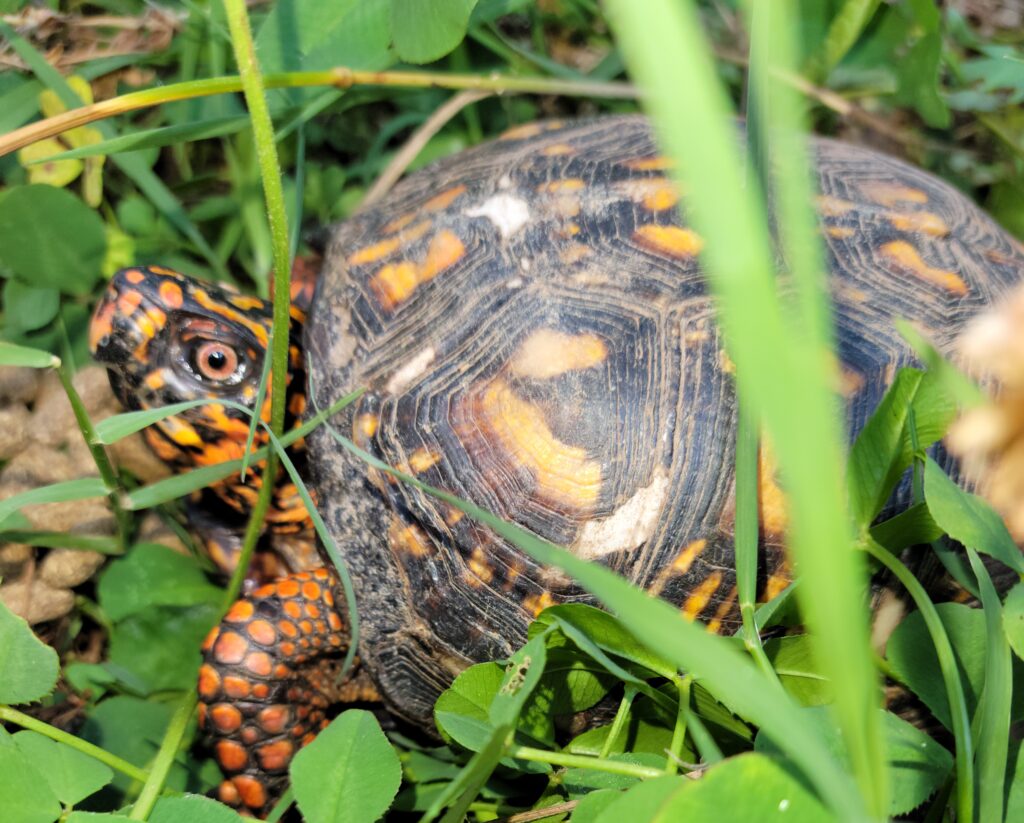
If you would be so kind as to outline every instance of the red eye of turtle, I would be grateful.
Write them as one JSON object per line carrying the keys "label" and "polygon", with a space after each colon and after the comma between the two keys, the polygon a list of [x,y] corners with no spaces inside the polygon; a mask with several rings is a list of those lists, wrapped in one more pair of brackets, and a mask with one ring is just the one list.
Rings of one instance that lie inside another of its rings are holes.
{"label": "red eye of turtle", "polygon": [[195,365],[203,377],[213,380],[224,380],[232,376],[238,367],[239,361],[236,352],[227,344],[217,341],[209,341],[202,344],[196,352]]}

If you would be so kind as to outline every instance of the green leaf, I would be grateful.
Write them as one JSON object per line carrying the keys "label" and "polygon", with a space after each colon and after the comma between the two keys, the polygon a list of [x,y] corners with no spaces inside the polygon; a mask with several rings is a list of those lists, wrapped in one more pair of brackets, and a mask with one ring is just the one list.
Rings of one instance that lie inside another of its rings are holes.
{"label": "green leaf", "polygon": [[[896,674],[926,705],[935,717],[947,727],[951,729],[951,719],[946,691],[932,641],[920,612],[916,611],[906,617],[897,627],[887,642],[886,657]],[[986,643],[984,614],[979,610],[955,603],[939,603],[935,607],[954,651],[969,714],[973,715],[982,687]]]}
{"label": "green leaf", "polygon": [[820,705],[831,701],[831,691],[829,682],[820,672],[814,662],[811,638],[805,634],[774,639],[765,642],[764,649],[784,688],[804,706]]}
{"label": "green leaf", "polygon": [[1018,658],[1024,659],[1024,583],[1019,582],[1010,590],[1005,599],[1003,609],[1003,627],[1011,647]]}
{"label": "green leaf", "polygon": [[[80,736],[137,766],[149,764],[156,755],[170,721],[173,707],[165,703],[124,696],[116,696],[103,701],[87,714]],[[167,787],[177,790],[206,791],[217,783],[203,780],[189,773],[181,763],[175,763],[167,780]],[[122,791],[127,790],[133,781],[119,771],[114,778],[114,785]]]}
{"label": "green leaf", "polygon": [[15,278],[11,278],[4,284],[3,293],[4,319],[10,331],[24,332],[36,330],[49,324],[57,315],[60,303],[60,294],[55,288],[30,286]]}
{"label": "green leaf", "polygon": [[572,812],[571,823],[597,823],[602,812],[621,796],[621,792],[607,789],[599,789],[583,795],[578,801]]}
{"label": "green leaf", "polygon": [[42,773],[27,759],[9,734],[0,727],[0,818],[7,823],[52,823],[61,815],[62,809],[58,798],[54,795]]}
{"label": "green leaf", "polygon": [[114,775],[111,768],[91,757],[63,743],[58,743],[34,731],[21,731],[14,735],[14,741],[27,760],[43,774],[47,784],[61,802],[68,805],[76,805],[112,781]]}
{"label": "green leaf", "polygon": [[[753,752],[728,759],[711,768],[696,781],[686,781],[671,795],[662,799],[649,819],[654,823],[666,823],[685,820],[714,820],[718,823],[748,823],[753,820],[762,823],[820,823],[835,819],[809,790],[770,758]],[[612,823],[611,812],[614,806],[599,818],[599,823]],[[633,817],[627,813],[626,819]]]}
{"label": "green leaf", "polygon": [[0,200],[0,261],[22,280],[38,287],[56,288],[65,293],[79,296],[89,294],[100,278],[106,249],[106,237],[102,221],[96,213],[70,192],[47,185],[30,185],[11,188]]}
{"label": "green leaf", "polygon": [[951,480],[935,461],[927,457],[926,462],[924,484],[926,502],[936,523],[951,537],[964,545],[996,558],[1019,574],[1024,575],[1024,559],[999,515],[981,498],[964,490]]}
{"label": "green leaf", "polygon": [[548,713],[552,715],[574,714],[590,708],[602,699],[619,680],[591,660],[591,658],[573,649],[563,648],[553,648],[547,650],[547,662],[540,682],[535,691],[535,695],[542,695]]}
{"label": "green leaf", "polygon": [[178,797],[160,797],[148,819],[150,823],[220,823],[241,823],[242,819],[237,813],[228,807],[210,798],[197,795],[188,794]]}
{"label": "green leaf", "polygon": [[466,33],[468,22],[478,0],[391,0],[391,23],[395,46],[399,57],[404,61],[419,64],[432,62],[448,54],[460,44]]}
{"label": "green leaf", "polygon": [[512,655],[506,667],[502,681],[496,694],[490,702],[488,713],[489,720],[495,726],[512,725],[516,724],[526,702],[541,679],[546,661],[545,636],[541,635],[534,638]]}
{"label": "green leaf", "polygon": [[870,528],[870,537],[894,553],[898,553],[909,546],[927,544],[937,540],[946,533],[935,522],[926,504],[921,503],[913,506],[897,515]]}
{"label": "green leaf", "polygon": [[60,365],[60,360],[49,352],[17,345],[4,341],[0,341],[0,365],[28,367],[33,368],[54,368]]}
{"label": "green leaf", "polygon": [[931,737],[895,715],[886,713],[886,722],[888,759],[892,773],[892,796],[890,800],[890,814],[894,816],[910,813],[935,793],[949,775],[953,765],[953,759],[949,752]]}
{"label": "green leaf", "polygon": [[914,107],[928,126],[935,128],[947,128],[951,120],[950,112],[939,92],[939,74],[943,53],[942,35],[936,32],[927,34],[919,39],[896,65],[899,84],[896,97],[899,102]]}
{"label": "green leaf", "polygon": [[603,610],[584,604],[566,604],[548,608],[533,622],[538,628],[553,625],[570,628],[589,639],[602,650],[635,664],[664,677],[673,677],[676,673],[676,667],[663,657],[653,652],[643,644],[614,616]]}
{"label": "green leaf", "polygon": [[401,768],[398,757],[371,713],[362,710],[350,709],[339,716],[292,760],[290,771],[296,801],[304,817],[312,823],[373,823],[390,807],[401,782]]}
{"label": "green leaf", "polygon": [[55,650],[38,639],[24,619],[14,614],[0,601],[0,704],[13,705],[35,701],[49,694],[57,683],[58,669],[58,659]]}
{"label": "green leaf", "polygon": [[218,603],[222,593],[219,588],[210,584],[193,559],[162,545],[154,544],[139,544],[129,550],[126,556],[109,564],[100,579],[98,587],[99,602],[110,619],[117,621],[134,614],[147,611],[154,606],[189,606]]}
{"label": "green leaf", "polygon": [[908,425],[910,410],[914,411],[914,423],[920,448],[926,448],[943,436],[956,411],[953,403],[948,400],[937,377],[916,369],[904,368],[899,371],[891,386],[853,444],[847,470],[852,513],[858,523],[866,528],[880,512],[913,459],[913,452]]}
{"label": "green leaf", "polygon": [[442,820],[443,823],[461,823],[466,810],[500,762],[508,741],[512,734],[512,727],[495,728],[490,739],[482,749],[474,754],[455,780],[451,781],[435,798],[421,819],[421,823],[428,823],[434,820],[443,808],[450,805],[449,811]]}
{"label": "green leaf", "polygon": [[[607,799],[603,799],[601,805],[602,809],[594,818],[595,823],[617,823],[624,820],[653,820],[668,798],[675,794],[686,783],[686,778],[675,776],[665,776],[636,783],[624,792],[614,794],[608,797],[608,790],[598,790],[599,794],[605,795]],[[574,811],[572,821],[576,822],[577,816]]]}
{"label": "green leaf", "polygon": [[319,0],[280,0],[268,14],[256,38],[256,44],[263,72],[325,70],[340,65],[361,69],[381,69],[393,62],[389,50],[391,35],[389,0],[335,0],[327,4]]}
{"label": "green leaf", "polygon": [[968,547],[967,551],[972,568],[978,580],[986,626],[987,638],[983,689],[974,723],[977,729],[976,763],[980,821],[998,823],[1003,820],[1004,782],[1006,773],[1013,691],[1012,655],[1004,629],[998,594],[977,552]]}
{"label": "green leaf", "polygon": [[[642,782],[641,778],[635,776],[615,773],[598,769],[584,768],[568,768],[561,774],[561,782],[567,792],[573,797],[596,789],[625,789]],[[666,763],[665,753],[635,752],[622,752],[608,755],[607,760],[632,764],[658,770],[664,770]]]}
{"label": "green leaf", "polygon": [[485,746],[493,730],[489,717],[489,707],[504,678],[504,672],[499,664],[491,662],[470,666],[459,674],[448,689],[443,692],[435,703],[434,716],[439,730],[466,748],[476,751]]}
{"label": "green leaf", "polygon": [[194,686],[201,662],[200,648],[203,640],[220,617],[221,609],[218,597],[209,602],[184,608],[153,607],[117,622],[110,633],[109,664],[119,667],[137,678],[145,695],[168,690],[186,690]]}
{"label": "green leaf", "polygon": [[[887,756],[891,777],[892,793],[890,799],[889,814],[895,816],[910,813],[935,793],[949,775],[953,765],[953,758],[946,749],[926,734],[890,712],[884,712],[884,726],[886,734]],[[843,759],[840,733],[825,710],[819,707],[806,710],[819,726],[836,758]],[[777,747],[765,740],[759,735],[755,743],[755,751],[771,754],[777,752]]]}

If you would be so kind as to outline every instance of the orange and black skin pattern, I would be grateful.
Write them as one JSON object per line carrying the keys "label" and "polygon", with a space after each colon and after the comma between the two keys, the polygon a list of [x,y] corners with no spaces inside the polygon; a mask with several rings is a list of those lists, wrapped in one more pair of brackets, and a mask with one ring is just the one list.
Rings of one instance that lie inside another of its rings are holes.
{"label": "orange and black skin pattern", "polygon": [[[96,360],[107,366],[112,388],[128,409],[149,409],[189,400],[210,401],[159,422],[144,431],[144,437],[157,455],[175,469],[182,471],[242,457],[251,422],[246,414],[220,401],[231,401],[254,409],[271,327],[271,303],[196,281],[162,267],[133,267],[117,272],[95,311],[90,331],[90,346]],[[263,483],[259,464],[244,480],[238,474],[210,486],[189,503],[191,522],[216,565],[228,574],[235,566],[247,517]],[[318,565],[310,520],[293,484],[279,479],[267,521],[269,543],[286,546],[277,554],[260,554],[253,575],[258,581]],[[296,277],[291,313],[287,428],[297,424],[305,410],[304,371],[300,337],[311,292],[312,277]],[[262,421],[270,421],[269,389],[259,412]],[[266,432],[258,427],[252,448],[267,444]],[[293,460],[304,463],[304,447],[300,444],[292,449]]]}
{"label": "orange and black skin pattern", "polygon": [[[348,646],[349,634],[341,616],[342,593],[334,574],[318,566],[310,519],[292,484],[279,475],[273,505],[266,522],[272,550],[257,555],[254,581],[281,578],[250,590],[247,597],[237,602],[205,641],[199,681],[200,724],[212,736],[214,753],[227,778],[217,792],[224,803],[262,814],[281,791],[292,755],[326,724],[328,707],[341,701],[379,699],[361,674],[338,685],[339,663]],[[209,401],[147,428],[145,437],[158,456],[181,471],[241,457],[250,423],[245,415],[221,402],[226,400],[254,407],[271,328],[271,303],[195,281],[168,269],[135,267],[117,272],[94,313],[89,340],[96,359],[107,366],[113,388],[128,409],[150,409],[192,399]],[[243,483],[238,474],[208,488],[189,508],[190,525],[201,535],[213,560],[227,573],[236,565],[242,530],[263,478],[257,465]],[[296,425],[304,410],[304,371],[299,339],[312,291],[314,273],[306,269],[293,272],[287,426]],[[262,420],[270,420],[268,399],[260,410]],[[259,431],[254,446],[265,444],[267,437]],[[300,446],[293,458],[301,464],[304,454]]]}
{"label": "orange and black skin pattern", "polygon": [[379,699],[373,687],[358,676],[339,683],[340,660],[347,647],[348,632],[338,607],[344,600],[336,577],[325,569],[298,573],[259,588],[231,608],[220,625],[212,630],[203,646],[204,661],[199,674],[200,722],[212,739],[214,753],[226,777],[216,793],[222,802],[262,816],[287,784],[289,762],[297,750],[310,742],[327,723],[329,707],[340,702],[374,701]]}

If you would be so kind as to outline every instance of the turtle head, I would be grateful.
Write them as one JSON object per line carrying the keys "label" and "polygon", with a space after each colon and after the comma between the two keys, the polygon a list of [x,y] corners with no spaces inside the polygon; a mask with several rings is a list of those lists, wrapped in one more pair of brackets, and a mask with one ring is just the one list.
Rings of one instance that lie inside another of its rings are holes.
{"label": "turtle head", "polygon": [[[249,426],[249,416],[223,401],[255,407],[272,325],[272,305],[260,298],[238,294],[160,267],[136,267],[121,270],[113,277],[91,320],[90,348],[96,359],[107,367],[113,389],[123,404],[130,409],[148,409],[191,400],[210,401],[159,422],[146,433],[160,457],[179,465],[201,465],[241,456]],[[297,417],[303,410],[304,370],[299,342],[304,312],[298,306],[292,308],[289,387],[289,410]],[[269,420],[269,391],[261,410],[262,419]]]}

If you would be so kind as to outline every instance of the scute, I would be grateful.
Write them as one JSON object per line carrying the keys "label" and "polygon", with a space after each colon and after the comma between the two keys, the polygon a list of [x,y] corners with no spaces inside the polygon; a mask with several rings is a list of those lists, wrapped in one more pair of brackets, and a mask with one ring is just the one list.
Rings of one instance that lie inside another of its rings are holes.
{"label": "scute", "polygon": [[[621,116],[575,124],[549,124],[510,134],[412,175],[378,206],[340,226],[332,241],[307,335],[313,400],[320,409],[359,386],[369,389],[358,407],[335,422],[380,458],[608,566],[718,628],[735,621],[731,501],[735,407],[732,373],[697,262],[704,240],[681,219],[645,119]],[[505,656],[522,640],[529,618],[545,604],[584,596],[559,575],[543,569],[472,520],[407,486],[371,474],[324,432],[317,432],[309,448],[323,512],[353,571],[365,624],[361,652],[393,706],[408,717],[426,718],[445,677],[470,661]],[[946,349],[969,316],[1023,278],[1024,258],[1016,244],[955,190],[904,163],[855,147],[817,139],[813,144],[822,192],[818,204],[828,256],[850,430],[860,429],[898,367],[913,360],[892,323],[909,316]],[[778,539],[780,511],[765,523],[764,587],[776,591],[786,580]]]}

